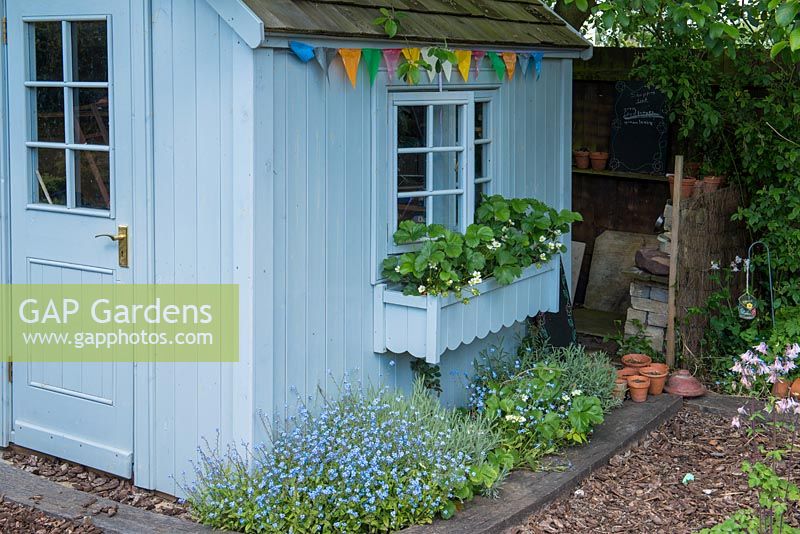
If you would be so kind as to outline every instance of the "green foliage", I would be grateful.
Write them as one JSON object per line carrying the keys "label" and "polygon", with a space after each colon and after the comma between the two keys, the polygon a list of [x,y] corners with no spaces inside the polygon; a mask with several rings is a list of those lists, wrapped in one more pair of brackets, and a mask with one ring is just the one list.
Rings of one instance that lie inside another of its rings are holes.
{"label": "green foliage", "polygon": [[380,8],[381,16],[373,20],[373,24],[382,27],[386,35],[390,38],[394,38],[401,28],[401,19],[405,17],[406,13],[396,12],[393,7],[391,8]]}
{"label": "green foliage", "polygon": [[202,523],[219,529],[249,532],[390,532],[412,524],[429,523],[437,516],[448,518],[455,514],[458,502],[471,498],[477,489],[491,490],[499,479],[498,464],[506,459],[497,457],[498,438],[488,419],[479,415],[470,416],[445,408],[417,382],[410,396],[387,389],[360,389],[345,383],[337,400],[326,400],[320,410],[311,411],[301,404],[292,425],[285,431],[279,433],[270,446],[256,448],[248,459],[231,447],[224,455],[216,450],[202,450],[194,485],[186,489],[191,510]]}
{"label": "green foliage", "polygon": [[420,80],[421,73],[423,70],[428,71],[432,70],[432,66],[422,59],[413,60],[404,58],[403,62],[398,67],[397,71],[399,77],[411,85],[417,85]]}
{"label": "green foliage", "polygon": [[560,236],[568,231],[571,223],[581,220],[580,215],[568,210],[557,211],[534,199],[505,199],[498,195],[485,198],[476,213],[476,222],[468,227],[465,234],[454,232],[439,224],[426,225],[404,220],[394,235],[396,245],[410,245],[415,249],[399,256],[391,256],[383,261],[383,276],[391,282],[402,284],[404,293],[411,295],[433,295],[448,296],[452,294],[468,303],[469,295],[479,295],[479,290],[475,287],[488,277],[493,277],[502,285],[510,284],[522,274],[522,270],[533,264],[541,265],[566,248],[560,241]]}
{"label": "green foliage", "polygon": [[425,389],[432,391],[439,395],[442,393],[441,380],[441,371],[439,365],[427,363],[426,361],[415,357],[410,363],[412,371],[417,379],[420,380]]}
{"label": "green foliage", "polygon": [[632,323],[636,329],[635,334],[625,334],[624,327],[622,321],[618,320],[614,322],[618,332],[614,335],[604,336],[603,341],[606,342],[612,341],[618,345],[617,355],[622,356],[629,354],[647,354],[654,362],[664,362],[664,356],[661,352],[654,349],[650,340],[646,337],[644,325],[639,320],[633,320]]}

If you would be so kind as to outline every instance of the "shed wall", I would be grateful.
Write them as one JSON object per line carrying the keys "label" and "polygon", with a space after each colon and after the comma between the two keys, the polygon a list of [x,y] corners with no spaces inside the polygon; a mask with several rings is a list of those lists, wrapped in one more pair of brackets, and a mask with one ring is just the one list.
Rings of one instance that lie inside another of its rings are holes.
{"label": "shed wall", "polygon": [[[318,384],[329,392],[347,371],[353,379],[407,388],[412,380],[408,356],[373,353],[373,287],[385,249],[387,210],[387,176],[388,130],[386,71],[382,70],[372,88],[362,64],[356,89],[351,87],[338,60],[332,64],[329,82],[315,61],[304,64],[284,48],[256,50],[256,103],[257,159],[255,232],[256,240],[256,406],[267,413],[282,412],[294,404],[293,387],[303,396],[314,394]],[[497,90],[494,102],[498,127],[494,192],[509,196],[534,196],[556,207],[570,206],[571,59],[545,59],[540,80],[530,75],[499,83],[486,62],[476,83],[463,84],[454,70],[450,86]],[[465,401],[464,376],[482,348],[502,340],[510,346],[524,328],[520,324],[442,355],[443,401],[456,405]]]}
{"label": "shed wall", "polygon": [[252,441],[251,315],[246,311],[251,304],[253,135],[253,53],[205,1],[186,0],[152,0],[153,150],[155,244],[154,249],[154,277],[156,283],[240,283],[241,324],[240,363],[156,363],[137,373],[135,475],[137,484],[175,494],[182,493],[175,481],[181,482],[204,439],[214,444],[218,435],[221,443]]}

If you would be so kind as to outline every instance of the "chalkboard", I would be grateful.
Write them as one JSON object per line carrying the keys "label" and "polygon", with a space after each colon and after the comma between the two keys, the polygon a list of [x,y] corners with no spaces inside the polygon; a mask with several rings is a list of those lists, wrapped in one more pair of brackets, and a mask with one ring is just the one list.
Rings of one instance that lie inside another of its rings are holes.
{"label": "chalkboard", "polygon": [[615,86],[614,116],[611,127],[611,144],[609,168],[615,171],[660,174],[665,173],[667,154],[668,126],[666,118],[666,100],[664,94],[640,81],[618,81]]}

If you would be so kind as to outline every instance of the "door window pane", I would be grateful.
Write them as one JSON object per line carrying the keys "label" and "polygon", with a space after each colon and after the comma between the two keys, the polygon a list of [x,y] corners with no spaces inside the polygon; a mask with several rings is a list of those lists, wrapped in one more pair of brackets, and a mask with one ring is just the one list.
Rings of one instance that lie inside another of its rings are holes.
{"label": "door window pane", "polygon": [[439,196],[431,197],[433,204],[432,222],[435,224],[440,224],[451,230],[456,231],[460,230],[460,195],[441,195]]}
{"label": "door window pane", "polygon": [[73,93],[74,97],[74,124],[75,128],[74,137],[76,143],[85,144],[109,145],[109,105],[107,89],[96,89],[74,88]]}
{"label": "door window pane", "polygon": [[79,207],[108,210],[110,206],[110,189],[109,152],[75,151],[76,157],[75,161],[76,167],[75,171],[76,189],[76,205]]}
{"label": "door window pane", "polygon": [[78,81],[108,81],[107,25],[106,21],[81,21],[72,23],[72,30],[73,44],[72,48],[73,80]]}
{"label": "door window pane", "polygon": [[426,154],[398,154],[398,193],[406,192],[423,191],[427,189],[426,180]]}
{"label": "door window pane", "polygon": [[464,106],[450,105],[440,105],[434,107],[433,147],[450,147],[460,145],[460,132],[458,116],[459,109]]}
{"label": "door window pane", "polygon": [[398,217],[398,223],[409,220],[422,224],[426,224],[426,206],[429,199],[428,197],[416,197],[414,198],[398,198],[397,203]]}
{"label": "door window pane", "polygon": [[58,149],[35,148],[31,150],[34,173],[33,185],[35,193],[34,198],[36,203],[55,205],[66,205],[67,194],[66,163],[65,151]]}
{"label": "door window pane", "polygon": [[461,172],[459,166],[459,153],[455,152],[436,152],[432,154],[433,164],[433,190],[455,189],[460,187],[460,178]]}
{"label": "door window pane", "polygon": [[398,147],[402,148],[415,147],[422,147],[426,146],[427,132],[427,123],[426,119],[427,109],[425,106],[400,106],[398,109]]}
{"label": "door window pane", "polygon": [[62,26],[60,21],[47,22],[36,22],[31,24],[34,42],[34,52],[32,59],[34,63],[31,68],[32,78],[39,81],[63,81],[62,30]]}
{"label": "door window pane", "polygon": [[65,138],[64,121],[64,96],[63,89],[59,88],[51,88],[39,87],[32,89],[35,95],[36,125],[36,138],[33,140],[51,142],[64,142]]}

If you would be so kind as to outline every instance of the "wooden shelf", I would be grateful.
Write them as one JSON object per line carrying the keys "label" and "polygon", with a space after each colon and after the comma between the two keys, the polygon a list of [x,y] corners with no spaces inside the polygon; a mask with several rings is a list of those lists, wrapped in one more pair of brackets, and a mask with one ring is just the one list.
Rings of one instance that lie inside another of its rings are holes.
{"label": "wooden shelf", "polygon": [[663,182],[668,182],[666,175],[660,175],[640,173],[622,172],[606,170],[598,171],[590,169],[579,169],[575,167],[572,167],[572,173],[577,174],[592,175],[610,177],[629,179]]}

